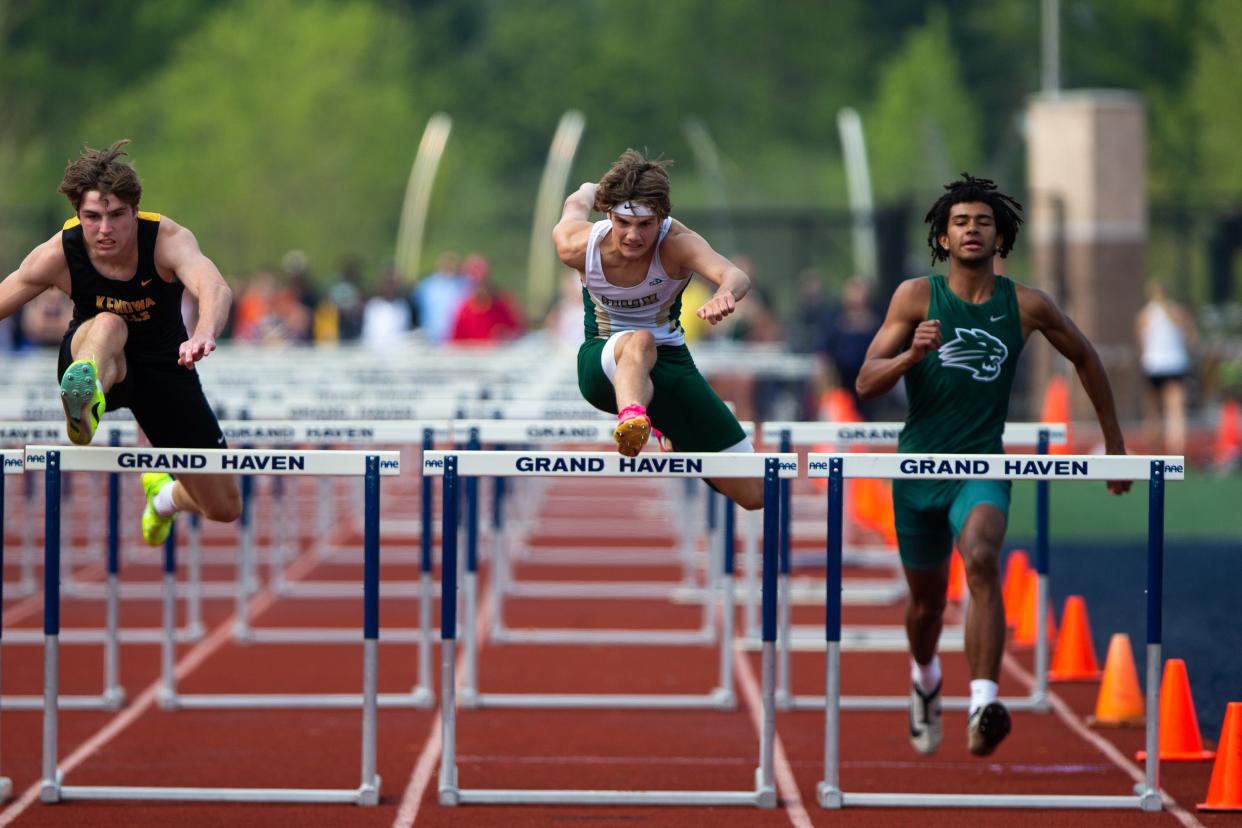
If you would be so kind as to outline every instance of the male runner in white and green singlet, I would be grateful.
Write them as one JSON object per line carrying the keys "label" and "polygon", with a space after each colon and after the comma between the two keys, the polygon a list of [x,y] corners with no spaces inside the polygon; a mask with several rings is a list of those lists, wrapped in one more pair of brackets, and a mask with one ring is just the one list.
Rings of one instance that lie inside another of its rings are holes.
{"label": "male runner in white and green singlet", "polygon": [[[1091,343],[1044,292],[1024,286],[993,272],[994,255],[1006,256],[1012,248],[1021,222],[1020,205],[989,181],[965,175],[950,185],[926,216],[933,262],[948,260],[948,273],[903,281],[894,293],[884,322],[870,346],[855,387],[863,400],[887,392],[904,376],[910,405],[897,451],[909,453],[1003,453],[1002,437],[1017,360],[1027,338],[1037,330],[1073,364],[1095,409],[1108,454],[1126,453],[1107,375]],[[910,593],[906,614],[906,628],[912,656],[912,687],[909,726],[912,743],[921,754],[934,753],[941,739],[940,663],[936,653],[945,608],[950,556],[955,536],[965,563],[970,597],[965,624],[965,648],[972,679],[967,732],[969,750],[976,755],[989,755],[1010,731],[1010,717],[996,695],[1006,627],[998,564],[1010,499],[1009,481],[944,481],[896,480],[892,489],[899,548]],[[1107,487],[1117,495],[1131,488],[1129,482],[1110,482]]]}
{"label": "male runner in white and green singlet", "polygon": [[[696,368],[687,347],[679,319],[682,293],[695,272],[718,287],[696,314],[714,325],[730,314],[750,289],[750,278],[697,234],[671,217],[670,188],[665,162],[651,160],[629,148],[598,183],[585,183],[567,198],[553,236],[561,262],[578,271],[583,285],[586,339],[578,354],[578,380],[583,396],[597,408],[619,415],[615,435],[620,453],[635,457],[647,442],[654,424],[677,450],[692,452],[747,451],[753,450],[739,423]],[[745,509],[760,509],[764,503],[762,479],[717,479],[710,483]],[[588,221],[592,209],[607,215],[601,222]]]}
{"label": "male runner in white and green singlet", "polygon": [[[119,142],[104,150],[88,149],[68,165],[59,188],[76,211],[59,232],[31,252],[16,270],[0,283],[0,320],[46,290],[58,289],[73,299],[74,314],[60,348],[58,374],[68,436],[74,444],[89,445],[106,410],[128,407],[153,447],[224,448],[225,438],[201,388],[194,365],[216,349],[216,337],[226,322],[232,294],[214,263],[203,254],[190,230],[161,215],[138,210],[142,187]],[[188,475],[176,480],[166,473],[146,473],[142,480],[147,503],[142,516],[142,534],[148,544],[158,546],[169,536],[175,511],[190,511],[223,523],[238,519],[242,506],[236,477],[225,475]],[[181,313],[181,297],[185,288],[199,300],[199,320],[194,332],[188,334]]]}

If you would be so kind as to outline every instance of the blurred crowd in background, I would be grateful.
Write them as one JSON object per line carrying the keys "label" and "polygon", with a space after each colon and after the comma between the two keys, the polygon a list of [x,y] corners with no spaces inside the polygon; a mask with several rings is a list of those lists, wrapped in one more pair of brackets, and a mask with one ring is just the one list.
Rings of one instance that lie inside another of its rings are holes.
{"label": "blurred crowd in background", "polygon": [[[360,258],[345,259],[326,280],[318,277],[304,251],[292,250],[277,265],[231,281],[234,292],[232,315],[221,341],[251,346],[299,346],[346,344],[387,351],[397,346],[492,346],[533,332],[569,350],[582,342],[584,306],[580,281],[572,270],[562,273],[558,298],[541,316],[527,316],[517,298],[494,281],[491,261],[478,253],[442,252],[433,271],[412,284],[390,265],[368,275]],[[683,293],[681,320],[689,344],[712,342],[756,345],[811,358],[809,376],[795,385],[782,378],[747,377],[743,387],[731,387],[731,377],[712,377],[721,394],[742,404],[739,415],[749,419],[838,420],[840,413],[825,409],[833,391],[845,392],[851,414],[865,420],[900,420],[905,416],[902,386],[877,400],[859,401],[853,386],[868,347],[882,321],[883,305],[869,281],[853,276],[832,280],[814,268],[797,274],[798,300],[791,313],[779,314],[766,296],[763,279],[749,256],[736,254],[732,259],[753,277],[754,287],[733,316],[713,327],[694,314],[710,297],[714,287],[696,277]],[[1219,404],[1230,405],[1232,385],[1216,376],[1222,367],[1201,345],[1193,315],[1171,299],[1153,282],[1149,287],[1151,300],[1137,320],[1135,358],[1141,362],[1147,386],[1142,414],[1142,442],[1181,453],[1196,418],[1219,422]],[[46,291],[9,319],[0,321],[0,352],[58,347],[73,312],[69,298],[58,291]],[[182,305],[188,328],[194,324],[196,309],[188,292]],[[1150,365],[1155,341],[1168,364]],[[1233,457],[1242,460],[1241,445]]]}

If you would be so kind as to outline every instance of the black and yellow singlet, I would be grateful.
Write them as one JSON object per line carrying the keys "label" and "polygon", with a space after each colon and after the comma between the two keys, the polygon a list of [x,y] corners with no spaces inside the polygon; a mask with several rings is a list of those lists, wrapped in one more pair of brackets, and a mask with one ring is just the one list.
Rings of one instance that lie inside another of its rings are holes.
{"label": "black and yellow singlet", "polygon": [[62,231],[62,244],[71,277],[71,294],[74,310],[70,331],[102,312],[115,313],[126,321],[128,330],[125,352],[127,360],[143,362],[177,362],[179,345],[188,338],[181,311],[181,301],[184,287],[180,281],[166,282],[160,277],[155,265],[155,248],[160,225],[160,214],[139,211],[137,232],[138,265],[132,277],[125,280],[106,278],[94,268],[87,251],[82,228],[77,217],[66,221]]}

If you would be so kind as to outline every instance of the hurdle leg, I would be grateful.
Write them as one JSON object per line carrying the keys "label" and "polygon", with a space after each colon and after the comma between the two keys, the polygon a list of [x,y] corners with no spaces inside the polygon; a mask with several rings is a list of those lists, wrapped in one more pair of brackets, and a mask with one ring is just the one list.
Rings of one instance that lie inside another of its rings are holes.
{"label": "hurdle leg", "polygon": [[[418,686],[427,695],[429,703],[434,695],[431,688],[432,676],[431,654],[432,640],[431,624],[433,593],[433,558],[432,553],[434,529],[432,515],[433,478],[421,473],[423,458],[419,455],[421,512],[420,541],[420,589],[418,667]],[[433,436],[431,429],[424,429],[423,452],[431,447]]]}
{"label": "hurdle leg", "polygon": [[720,683],[715,694],[723,707],[733,707],[736,703],[733,687],[735,608],[734,548],[735,540],[736,504],[731,500],[726,499],[722,538],[721,563],[723,572],[716,585],[720,595],[721,621],[720,654]]}
{"label": "hurdle leg", "polygon": [[762,808],[774,808],[777,804],[774,770],[776,715],[775,682],[776,630],[776,579],[778,564],[778,540],[780,515],[779,476],[779,462],[773,457],[766,461],[764,508],[763,627],[763,641],[761,655],[761,679],[762,719],[759,766],[756,772],[756,805]]}
{"label": "hurdle leg", "polygon": [[778,590],[779,635],[776,700],[780,709],[793,709],[793,695],[791,687],[791,653],[792,649],[790,547],[791,543],[791,481],[781,480],[779,484],[778,562],[780,575]]}
{"label": "hurdle leg", "polygon": [[376,771],[377,753],[378,655],[379,620],[379,528],[380,484],[378,456],[368,456],[366,461],[364,521],[364,667],[363,680],[361,781],[358,801],[359,805],[376,806],[379,801],[380,779]]}
{"label": "hurdle leg", "polygon": [[442,745],[438,792],[440,805],[457,806],[460,802],[456,763],[456,687],[457,556],[457,457],[450,455],[445,458],[442,498],[442,563],[441,586],[441,703]]}
{"label": "hurdle leg", "polygon": [[37,510],[35,504],[34,478],[32,474],[26,474],[23,479],[24,491],[24,514],[21,563],[21,572],[18,587],[18,593],[23,596],[33,594],[36,590],[35,567],[35,523]]}
{"label": "hurdle leg", "polygon": [[746,527],[744,548],[746,601],[745,606],[745,638],[750,639],[760,639],[759,604],[759,560],[758,537],[758,517],[754,512],[744,512],[743,519]]}
{"label": "hurdle leg", "polygon": [[840,647],[841,611],[843,492],[842,462],[838,457],[830,461],[826,547],[827,588],[826,593],[825,620],[826,656],[825,665],[825,729],[824,776],[817,786],[817,798],[822,808],[839,809],[844,805],[839,776],[840,713]]}
{"label": "hurdle leg", "polygon": [[[1049,515],[1049,481],[1041,480],[1036,483],[1036,551],[1035,560],[1037,575],[1036,639],[1034,657],[1034,682],[1030,696],[1032,709],[1039,712],[1050,711],[1048,680],[1049,666],[1049,651],[1047,638],[1050,579],[1050,557],[1048,545]],[[1047,432],[1040,436],[1039,454],[1047,454]]]}
{"label": "hurdle leg", "polygon": [[478,645],[476,623],[478,595],[477,569],[478,515],[478,477],[469,477],[465,479],[466,505],[465,529],[466,535],[465,573],[463,582],[465,606],[463,610],[462,623],[465,653],[463,685],[460,692],[461,703],[465,706],[476,706],[479,700],[478,679]]}
{"label": "hurdle leg", "polygon": [[205,631],[202,615],[202,534],[201,517],[197,514],[189,514],[186,597],[186,640],[195,641],[201,639]]}
{"label": "hurdle leg", "polygon": [[175,642],[176,586],[175,576],[176,568],[176,528],[175,523],[164,544],[161,612],[162,624],[161,647],[161,685],[156,697],[161,709],[170,710],[178,709],[180,705],[177,695],[175,671]]}
{"label": "hurdle leg", "polygon": [[237,567],[234,638],[240,641],[252,641],[253,631],[250,624],[248,598],[252,588],[256,585],[254,536],[252,524],[252,480],[248,475],[241,479],[242,509],[240,520],[240,546]]}
{"label": "hurdle leg", "polygon": [[[108,534],[106,540],[107,568],[106,615],[106,628],[104,648],[104,689],[102,698],[109,709],[118,709],[123,702],[124,692],[119,683],[119,570],[120,566],[119,545],[120,513],[119,492],[120,474],[111,472],[108,476]],[[119,436],[113,431],[113,445],[119,442]]]}
{"label": "hurdle leg", "polygon": [[317,495],[318,503],[316,525],[316,550],[319,560],[325,560],[330,555],[330,530],[332,525],[334,504],[332,489],[332,480],[326,477],[322,477],[317,480]]}
{"label": "hurdle leg", "polygon": [[60,498],[61,494],[60,457],[59,451],[48,451],[45,475],[44,643],[44,675],[42,777],[40,792],[41,801],[50,803],[59,801],[61,780],[58,768],[59,633],[60,571]]}
{"label": "hurdle leg", "polygon": [[1163,806],[1159,791],[1159,724],[1160,712],[1159,689],[1162,672],[1162,608],[1164,539],[1164,470],[1162,461],[1156,460],[1151,463],[1149,485],[1148,524],[1147,590],[1146,704],[1147,708],[1145,742],[1146,751],[1145,776],[1142,788],[1136,791],[1140,797],[1140,808],[1144,811],[1160,811]]}

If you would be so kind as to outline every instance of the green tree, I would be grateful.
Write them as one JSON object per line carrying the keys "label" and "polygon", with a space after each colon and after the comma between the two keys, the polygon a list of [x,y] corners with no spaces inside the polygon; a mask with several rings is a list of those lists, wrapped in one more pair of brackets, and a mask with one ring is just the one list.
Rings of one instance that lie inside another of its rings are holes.
{"label": "green tree", "polygon": [[962,170],[984,173],[980,134],[980,113],[962,79],[962,70],[950,43],[948,14],[937,8],[924,26],[913,31],[900,51],[882,69],[877,96],[864,121],[871,170],[877,198],[884,199],[935,190]]}
{"label": "green tree", "polygon": [[336,3],[325,0],[248,0],[226,8],[180,42],[164,68],[146,77],[88,116],[86,131],[98,146],[122,136],[134,139],[132,150],[145,185],[144,206],[167,213],[194,229],[202,244],[226,272],[239,273],[276,261],[289,248],[303,248],[321,272],[334,266],[339,256],[355,252],[373,263],[391,255],[405,182],[425,118],[411,82],[409,45],[412,39],[405,20],[360,0]]}
{"label": "green tree", "polygon": [[1206,191],[1220,193],[1227,187],[1231,196],[1236,197],[1242,185],[1242,156],[1238,151],[1238,136],[1242,134],[1242,114],[1238,107],[1238,68],[1242,63],[1242,15],[1237,4],[1231,0],[1212,0],[1206,10],[1206,30],[1195,59],[1189,87],[1189,100],[1200,157],[1199,186]]}

